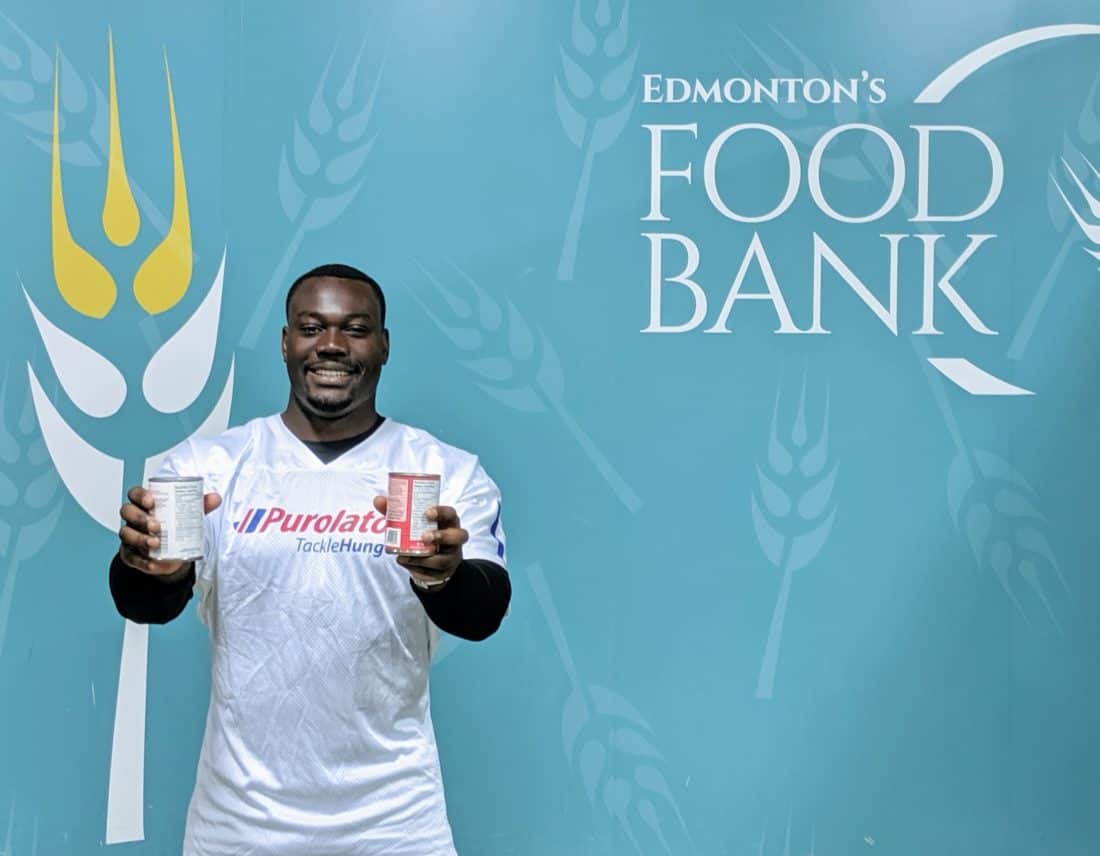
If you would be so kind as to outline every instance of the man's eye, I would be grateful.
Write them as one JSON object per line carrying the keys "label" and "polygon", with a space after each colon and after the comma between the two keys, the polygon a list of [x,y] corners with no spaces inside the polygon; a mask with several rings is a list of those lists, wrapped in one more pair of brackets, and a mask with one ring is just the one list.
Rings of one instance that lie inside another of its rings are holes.
{"label": "man's eye", "polygon": [[304,325],[299,328],[301,333],[307,335],[315,335],[321,332],[321,328],[316,325]]}
{"label": "man's eye", "polygon": [[369,334],[370,329],[364,326],[358,325],[354,325],[347,328],[347,332],[351,333],[351,334],[360,336]]}

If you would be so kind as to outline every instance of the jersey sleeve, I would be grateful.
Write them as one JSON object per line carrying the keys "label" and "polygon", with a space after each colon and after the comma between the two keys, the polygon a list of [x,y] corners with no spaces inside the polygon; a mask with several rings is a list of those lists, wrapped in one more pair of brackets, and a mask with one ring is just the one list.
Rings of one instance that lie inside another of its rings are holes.
{"label": "jersey sleeve", "polygon": [[473,469],[458,498],[455,506],[461,525],[469,533],[469,540],[463,547],[463,556],[467,559],[483,559],[507,568],[506,541],[501,512],[501,496],[498,488],[479,463],[475,462]]}

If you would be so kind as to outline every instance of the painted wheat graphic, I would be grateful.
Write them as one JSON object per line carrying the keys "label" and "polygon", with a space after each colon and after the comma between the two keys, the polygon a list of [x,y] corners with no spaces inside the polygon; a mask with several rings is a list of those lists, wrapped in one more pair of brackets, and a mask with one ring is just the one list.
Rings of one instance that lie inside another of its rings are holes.
{"label": "painted wheat graphic", "polygon": [[994,576],[1030,628],[1036,630],[1036,613],[1062,631],[1052,603],[1051,581],[1055,580],[1064,593],[1069,594],[1069,587],[1043,530],[1045,516],[1037,509],[1038,498],[1034,490],[1012,466],[998,456],[982,449],[956,455],[948,471],[948,501],[953,522],[968,541],[978,567]]}
{"label": "painted wheat graphic", "polygon": [[1065,131],[1061,154],[1052,159],[1047,187],[1047,206],[1051,222],[1058,234],[1063,235],[1062,243],[1023,316],[1007,352],[1009,359],[1020,360],[1024,357],[1057,281],[1073,250],[1086,237],[1093,248],[1085,251],[1100,259],[1100,184],[1100,176],[1093,165],[1083,153],[1081,148],[1090,149],[1100,143],[1100,74],[1098,74],[1083,105],[1075,128]]}
{"label": "painted wheat graphic", "polygon": [[1090,245],[1083,250],[1095,259],[1100,261],[1100,189],[1100,171],[1082,154],[1078,153],[1078,159],[1085,166],[1078,174],[1064,156],[1061,160],[1061,165],[1068,179],[1067,183],[1072,183],[1076,189],[1075,198],[1081,202],[1072,201],[1059,180],[1052,175],[1052,184],[1081,233]]}
{"label": "painted wheat graphic", "polygon": [[562,712],[562,733],[563,749],[570,766],[579,776],[590,805],[603,816],[611,820],[630,845],[630,851],[641,856],[658,853],[668,856],[685,856],[696,851],[664,769],[664,755],[655,747],[656,735],[644,718],[625,698],[609,689],[583,681],[577,669],[547,583],[539,564],[528,569],[528,577],[552,635],[563,666],[570,679],[571,690]]}
{"label": "painted wheat graphic", "polygon": [[365,181],[365,165],[378,135],[370,132],[370,122],[383,75],[385,56],[380,61],[369,84],[362,80],[365,42],[341,80],[333,81],[333,67],[338,50],[333,48],[304,116],[292,118],[290,142],[282,147],[277,174],[277,186],[281,208],[291,228],[291,235],[270,279],[242,336],[241,343],[245,348],[255,348],[276,300],[285,291],[287,273],[306,235],[330,225],[344,213],[357,196]]}
{"label": "painted wheat graphic", "polygon": [[812,563],[823,549],[831,533],[837,510],[833,496],[839,465],[829,454],[829,394],[825,394],[824,413],[820,424],[811,432],[807,419],[806,381],[804,377],[796,415],[791,425],[780,430],[780,395],[776,397],[766,457],[757,467],[757,484],[751,500],[752,518],[757,539],[767,559],[780,573],[780,585],[759,672],[755,696],[762,700],[772,700],[785,621],[794,575]]}
{"label": "painted wheat graphic", "polygon": [[[22,127],[28,140],[47,155],[51,153],[53,126],[53,96],[55,72],[55,59],[6,15],[0,12],[0,103],[8,116]],[[74,167],[102,167],[108,160],[109,136],[109,115],[107,99],[94,80],[79,73],[63,52],[58,49],[56,59],[60,86],[59,113],[59,152],[62,163]],[[168,230],[168,220],[131,176],[130,185],[135,201],[152,227],[161,235]]]}
{"label": "painted wheat graphic", "polygon": [[[0,580],[0,657],[3,653],[20,566],[38,553],[46,544],[53,533],[61,513],[62,504],[55,501],[60,483],[38,428],[30,395],[14,395],[11,386],[12,365],[9,365],[0,388],[0,559],[3,563],[4,573]],[[17,365],[14,373],[21,374]]]}
{"label": "painted wheat graphic", "polygon": [[[524,413],[553,413],[558,417],[593,465],[628,510],[636,513],[642,506],[641,500],[573,417],[564,402],[564,376],[558,352],[543,332],[532,327],[509,299],[502,305],[466,273],[452,263],[454,278],[447,284],[425,267],[420,268],[435,292],[429,301],[411,289],[412,295],[443,335],[465,355],[460,364],[476,378],[475,382],[480,389],[506,407]],[[433,306],[446,309],[445,317]]]}
{"label": "painted wheat graphic", "polygon": [[554,82],[555,102],[559,119],[568,139],[581,153],[582,165],[568,220],[557,272],[557,280],[570,282],[573,278],[580,232],[587,200],[595,157],[608,149],[618,140],[635,106],[636,94],[631,89],[639,48],[636,42],[631,49],[630,26],[630,0],[625,0],[617,14],[613,13],[611,0],[597,0],[595,4],[574,0],[569,36],[560,46],[560,66]]}

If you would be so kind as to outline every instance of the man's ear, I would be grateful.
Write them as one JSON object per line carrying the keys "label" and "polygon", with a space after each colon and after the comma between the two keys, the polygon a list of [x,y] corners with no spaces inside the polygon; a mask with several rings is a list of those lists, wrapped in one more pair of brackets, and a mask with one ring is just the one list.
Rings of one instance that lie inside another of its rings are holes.
{"label": "man's ear", "polygon": [[384,328],[382,332],[383,335],[384,347],[382,363],[384,365],[388,362],[390,343],[389,330]]}
{"label": "man's ear", "polygon": [[282,328],[281,339],[281,346],[282,358],[285,364],[287,357],[287,348],[288,326],[284,325]]}

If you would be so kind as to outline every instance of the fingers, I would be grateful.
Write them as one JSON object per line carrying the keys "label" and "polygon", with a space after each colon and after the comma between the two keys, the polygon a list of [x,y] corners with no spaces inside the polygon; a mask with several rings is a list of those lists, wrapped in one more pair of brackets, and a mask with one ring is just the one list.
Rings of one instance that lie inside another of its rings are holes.
{"label": "fingers", "polygon": [[469,540],[469,534],[465,529],[461,528],[459,516],[456,510],[450,506],[434,506],[426,510],[426,519],[435,521],[438,529],[423,533],[422,540],[426,543],[436,546],[438,552],[443,553],[461,552],[461,546]]}
{"label": "fingers", "polygon": [[462,546],[469,541],[469,533],[460,527],[458,514],[451,506],[434,506],[426,510],[425,516],[437,523],[438,529],[424,531],[419,538],[425,544],[435,548],[435,554],[425,557],[413,557],[399,556],[398,563],[407,568],[423,568],[432,572],[452,571],[462,559]]}
{"label": "fingers", "polygon": [[461,560],[462,546],[469,541],[469,533],[463,529],[448,529],[444,530],[431,530],[421,533],[419,540],[426,545],[434,548],[435,552],[428,556],[409,556],[399,555],[397,561],[403,565],[415,564],[439,556],[458,556]]}
{"label": "fingers", "polygon": [[426,516],[437,521],[440,529],[424,531],[420,536],[421,541],[435,549],[435,553],[428,556],[398,556],[396,562],[424,583],[449,577],[455,570],[462,559],[462,547],[469,539],[469,533],[458,526],[458,517],[453,508],[441,506],[428,509]]}
{"label": "fingers", "polygon": [[176,560],[154,560],[123,545],[119,552],[120,559],[126,564],[144,573],[154,576],[169,576],[177,573],[184,568],[187,562]]}
{"label": "fingers", "polygon": [[127,503],[120,508],[120,516],[129,523],[137,525],[144,529],[147,524],[152,524],[156,522],[155,513],[155,509],[147,509],[137,504],[131,503]]}
{"label": "fingers", "polygon": [[[160,524],[155,517],[155,506],[151,492],[138,487],[130,489],[128,496],[131,501],[120,508],[120,516],[129,527],[143,534],[157,534],[160,530]],[[216,492],[203,495],[204,513],[209,514],[221,505],[222,499]]]}
{"label": "fingers", "polygon": [[149,552],[159,547],[160,541],[158,537],[151,535],[127,525],[120,528],[119,537],[121,545],[133,552],[143,556],[148,556]]}
{"label": "fingers", "polygon": [[469,540],[469,534],[466,530],[459,528],[436,529],[423,532],[420,540],[427,544],[434,545],[441,552],[452,550],[459,548]]}
{"label": "fingers", "polygon": [[126,525],[120,532],[120,538],[128,530],[140,535],[158,534],[160,530],[160,524],[154,517],[140,506],[133,503],[129,503],[120,507],[120,516]]}
{"label": "fingers", "polygon": [[[152,492],[140,487],[132,487],[128,493],[129,504],[138,509],[151,515],[155,510],[155,501]],[[204,508],[204,513],[210,513],[219,507],[222,502],[222,497],[216,493],[208,493],[203,496]],[[123,506],[124,509],[130,506]]]}
{"label": "fingers", "polygon": [[[147,501],[148,509],[152,510],[152,496],[141,488],[132,488],[128,494],[131,502],[121,507],[120,515],[124,523],[119,530],[120,547],[119,556],[124,563],[146,573],[157,573],[159,569],[154,569],[154,562],[149,557],[149,552],[159,547],[160,523],[145,510]],[[160,572],[171,573],[172,568]]]}
{"label": "fingers", "polygon": [[152,512],[155,506],[153,494],[148,490],[140,486],[134,486],[128,492],[128,498],[130,502],[148,512]]}
{"label": "fingers", "polygon": [[423,581],[430,581],[449,576],[453,573],[461,560],[461,554],[437,554],[429,556],[409,556],[399,555],[396,560],[398,564]]}
{"label": "fingers", "polygon": [[454,508],[449,506],[434,506],[427,509],[425,515],[428,519],[436,522],[439,529],[443,529],[456,528],[460,526],[459,516]]}

